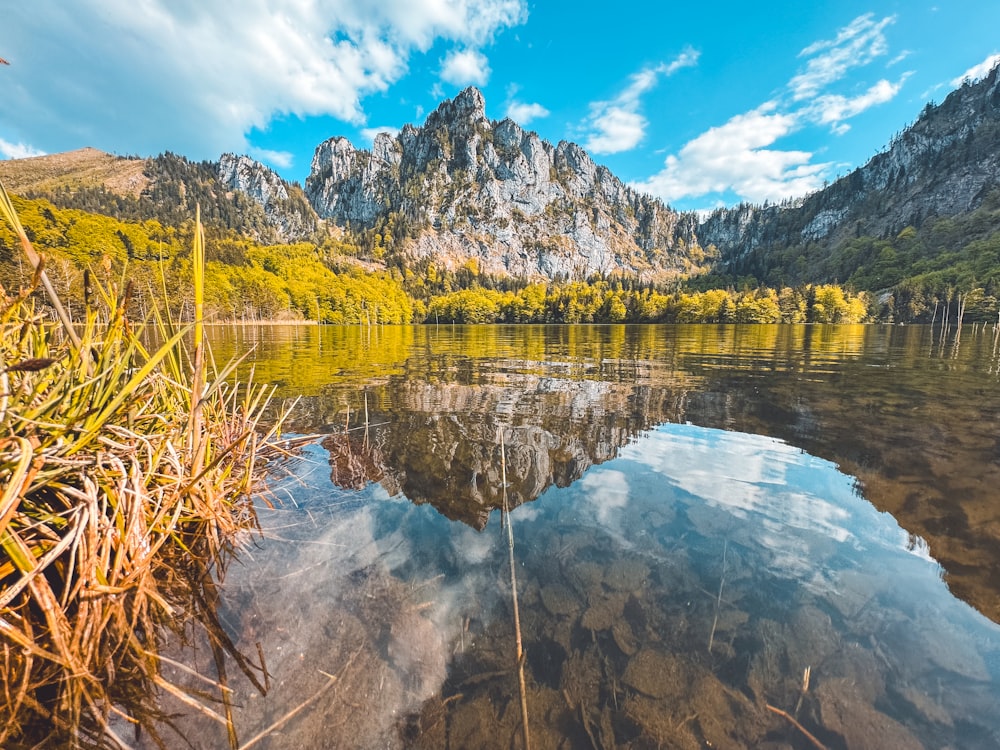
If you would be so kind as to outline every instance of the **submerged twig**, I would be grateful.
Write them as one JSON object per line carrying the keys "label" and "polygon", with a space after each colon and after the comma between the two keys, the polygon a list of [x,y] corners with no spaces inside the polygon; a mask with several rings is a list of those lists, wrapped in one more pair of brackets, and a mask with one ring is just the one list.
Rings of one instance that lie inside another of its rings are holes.
{"label": "submerged twig", "polygon": [[708,644],[708,652],[711,653],[714,642],[714,637],[717,627],[720,611],[722,598],[726,575],[726,569],[728,546],[728,538],[724,544],[724,550],[722,566],[722,571],[715,608],[715,613]]}
{"label": "submerged twig", "polygon": [[809,689],[811,673],[811,665],[804,668],[802,684],[800,692],[793,714],[797,715],[798,713],[804,698]]}
{"label": "submerged twig", "polygon": [[788,712],[769,704],[765,704],[768,710],[784,718],[803,734],[818,750],[828,750],[822,743]]}
{"label": "submerged twig", "polygon": [[[340,676],[331,674],[319,671],[328,678],[327,682],[315,693],[276,721],[239,747],[239,750],[247,750],[272,733],[278,730],[300,713],[319,699],[340,680]],[[350,658],[340,671],[340,675],[344,674],[363,649],[362,645]]]}
{"label": "submerged twig", "polygon": [[530,736],[525,678],[524,671],[525,655],[523,651],[518,602],[514,548],[514,542],[507,495],[507,488],[505,448],[502,424],[498,428],[501,456],[501,464],[502,498],[503,506],[502,513],[506,518],[506,525],[508,542],[515,635],[516,650],[524,745],[524,750],[530,750]]}

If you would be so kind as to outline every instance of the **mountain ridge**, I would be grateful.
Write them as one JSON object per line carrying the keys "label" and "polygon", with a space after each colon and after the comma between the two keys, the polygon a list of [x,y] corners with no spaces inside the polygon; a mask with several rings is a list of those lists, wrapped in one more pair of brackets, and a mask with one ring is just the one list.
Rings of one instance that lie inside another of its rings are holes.
{"label": "mountain ridge", "polygon": [[928,103],[918,118],[894,137],[887,148],[825,188],[805,196],[790,205],[752,206],[746,204],[714,211],[697,227],[700,241],[720,248],[720,265],[738,271],[752,271],[754,264],[746,262],[751,254],[779,248],[804,247],[814,242],[829,250],[862,235],[885,239],[895,236],[909,226],[918,228],[929,219],[967,214],[980,207],[991,192],[1000,188],[1000,65],[977,82],[966,81],[939,105]]}
{"label": "mountain ridge", "polygon": [[[453,271],[467,265],[494,276],[544,280],[629,277],[652,283],[673,283],[712,272],[721,278],[755,278],[760,282],[820,283],[848,278],[856,269],[846,246],[861,237],[891,240],[908,227],[921,228],[943,218],[972,216],[1000,186],[1000,67],[976,82],[965,82],[938,105],[930,104],[875,157],[821,190],[782,205],[736,205],[704,215],[679,211],[630,187],[572,142],[549,143],[512,120],[489,121],[481,91],[471,87],[439,105],[420,125],[406,124],[397,134],[379,133],[370,149],[360,149],[339,135],[317,145],[305,186],[286,181],[273,170],[247,156],[223,154],[217,162],[195,163],[169,153],[149,159],[112,156],[92,149],[0,163],[0,177],[13,191],[49,198],[62,207],[75,207],[130,219],[158,218],[178,222],[200,205],[205,223],[266,243],[306,241],[318,243],[331,236],[353,238],[373,260],[403,268],[433,264]],[[978,222],[1000,231],[991,213]]]}
{"label": "mountain ridge", "polygon": [[320,216],[343,226],[366,229],[402,228],[412,242],[396,243],[401,254],[411,261],[431,258],[454,267],[473,258],[485,272],[532,277],[584,278],[594,274],[621,274],[661,280],[697,270],[703,259],[688,223],[658,200],[627,187],[605,167],[599,166],[578,145],[563,141],[555,146],[510,120],[491,121],[485,116],[485,102],[479,89],[470,88],[440,105],[420,127],[406,125],[397,136],[378,134],[370,150],[357,149],[341,136],[329,139],[317,147],[305,191]]}

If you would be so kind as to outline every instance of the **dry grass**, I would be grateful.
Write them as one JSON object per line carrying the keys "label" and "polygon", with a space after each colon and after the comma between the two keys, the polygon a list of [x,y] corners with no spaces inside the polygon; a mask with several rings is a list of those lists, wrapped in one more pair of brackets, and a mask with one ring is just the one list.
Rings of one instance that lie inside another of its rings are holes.
{"label": "dry grass", "polygon": [[[123,719],[158,740],[156,727],[169,719],[157,712],[157,691],[169,691],[195,709],[211,713],[229,725],[231,744],[237,745],[226,698],[224,665],[227,655],[253,678],[255,668],[234,649],[215,619],[215,587],[239,542],[258,526],[251,497],[263,487],[265,458],[281,450],[275,426],[265,432],[259,423],[269,395],[264,387],[230,385],[231,366],[214,373],[202,365],[201,321],[178,331],[169,320],[155,319],[136,325],[126,316],[128,291],[97,285],[97,301],[89,307],[86,325],[73,335],[34,309],[26,292],[12,297],[0,290],[0,697],[0,747],[117,747],[126,744],[111,728]],[[167,632],[191,633],[191,626],[205,628],[216,652],[220,678],[201,695],[182,694],[162,678],[159,648]],[[19,230],[17,218],[0,184],[0,213]],[[154,349],[143,344],[151,339],[164,342]],[[196,232],[195,257],[204,246]],[[43,280],[39,263],[34,284]]]}

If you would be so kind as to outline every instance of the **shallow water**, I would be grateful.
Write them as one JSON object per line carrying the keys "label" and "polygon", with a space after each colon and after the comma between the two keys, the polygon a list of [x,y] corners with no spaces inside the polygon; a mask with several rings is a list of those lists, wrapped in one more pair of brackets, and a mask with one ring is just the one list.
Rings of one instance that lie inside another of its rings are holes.
{"label": "shallow water", "polygon": [[[997,343],[991,331],[963,331],[960,340],[925,329],[809,326],[278,328],[216,331],[216,358],[256,342],[256,379],[279,383],[281,398],[303,397],[291,424],[298,432],[327,432],[288,467],[294,475],[275,488],[276,510],[260,509],[265,532],[225,579],[224,622],[241,649],[266,660],[271,688],[263,697],[231,671],[243,742],[271,726],[260,747],[517,747],[522,742],[508,544],[498,508],[509,501],[532,747],[762,747],[998,747],[1000,687],[998,448]],[[195,747],[223,746],[216,724],[190,715],[177,725]],[[199,651],[185,658],[206,667],[211,656]]]}

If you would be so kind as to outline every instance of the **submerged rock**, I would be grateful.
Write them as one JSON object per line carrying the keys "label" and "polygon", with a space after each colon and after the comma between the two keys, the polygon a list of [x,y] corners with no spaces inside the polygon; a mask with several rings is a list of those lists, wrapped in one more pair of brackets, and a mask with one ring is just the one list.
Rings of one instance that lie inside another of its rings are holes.
{"label": "submerged rock", "polygon": [[387,649],[390,660],[412,692],[421,699],[429,697],[439,689],[444,680],[448,658],[442,634],[436,625],[416,611],[404,610],[391,622],[389,643]]}
{"label": "submerged rock", "polygon": [[617,593],[609,594],[598,593],[590,598],[590,605],[584,613],[580,623],[582,627],[594,631],[602,631],[611,629],[614,624],[622,618],[628,594]]}
{"label": "submerged rock", "polygon": [[581,607],[581,603],[572,590],[560,584],[548,584],[541,589],[541,596],[542,602],[548,612],[554,615],[570,615],[578,612]]}
{"label": "submerged rock", "polygon": [[875,708],[858,693],[854,680],[843,678],[834,678],[822,682],[815,692],[821,722],[824,728],[841,736],[845,746],[855,750],[883,750],[888,747],[897,750],[923,750],[924,746],[909,729]]}
{"label": "submerged rock", "polygon": [[684,695],[690,686],[692,671],[690,666],[673,654],[653,649],[644,649],[635,654],[629,662],[622,678],[623,683],[648,696],[661,699],[678,698]]}
{"label": "submerged rock", "polygon": [[612,564],[605,574],[604,579],[605,584],[613,590],[629,592],[636,591],[644,586],[649,576],[650,570],[647,564],[640,561],[631,559],[619,559]]}

